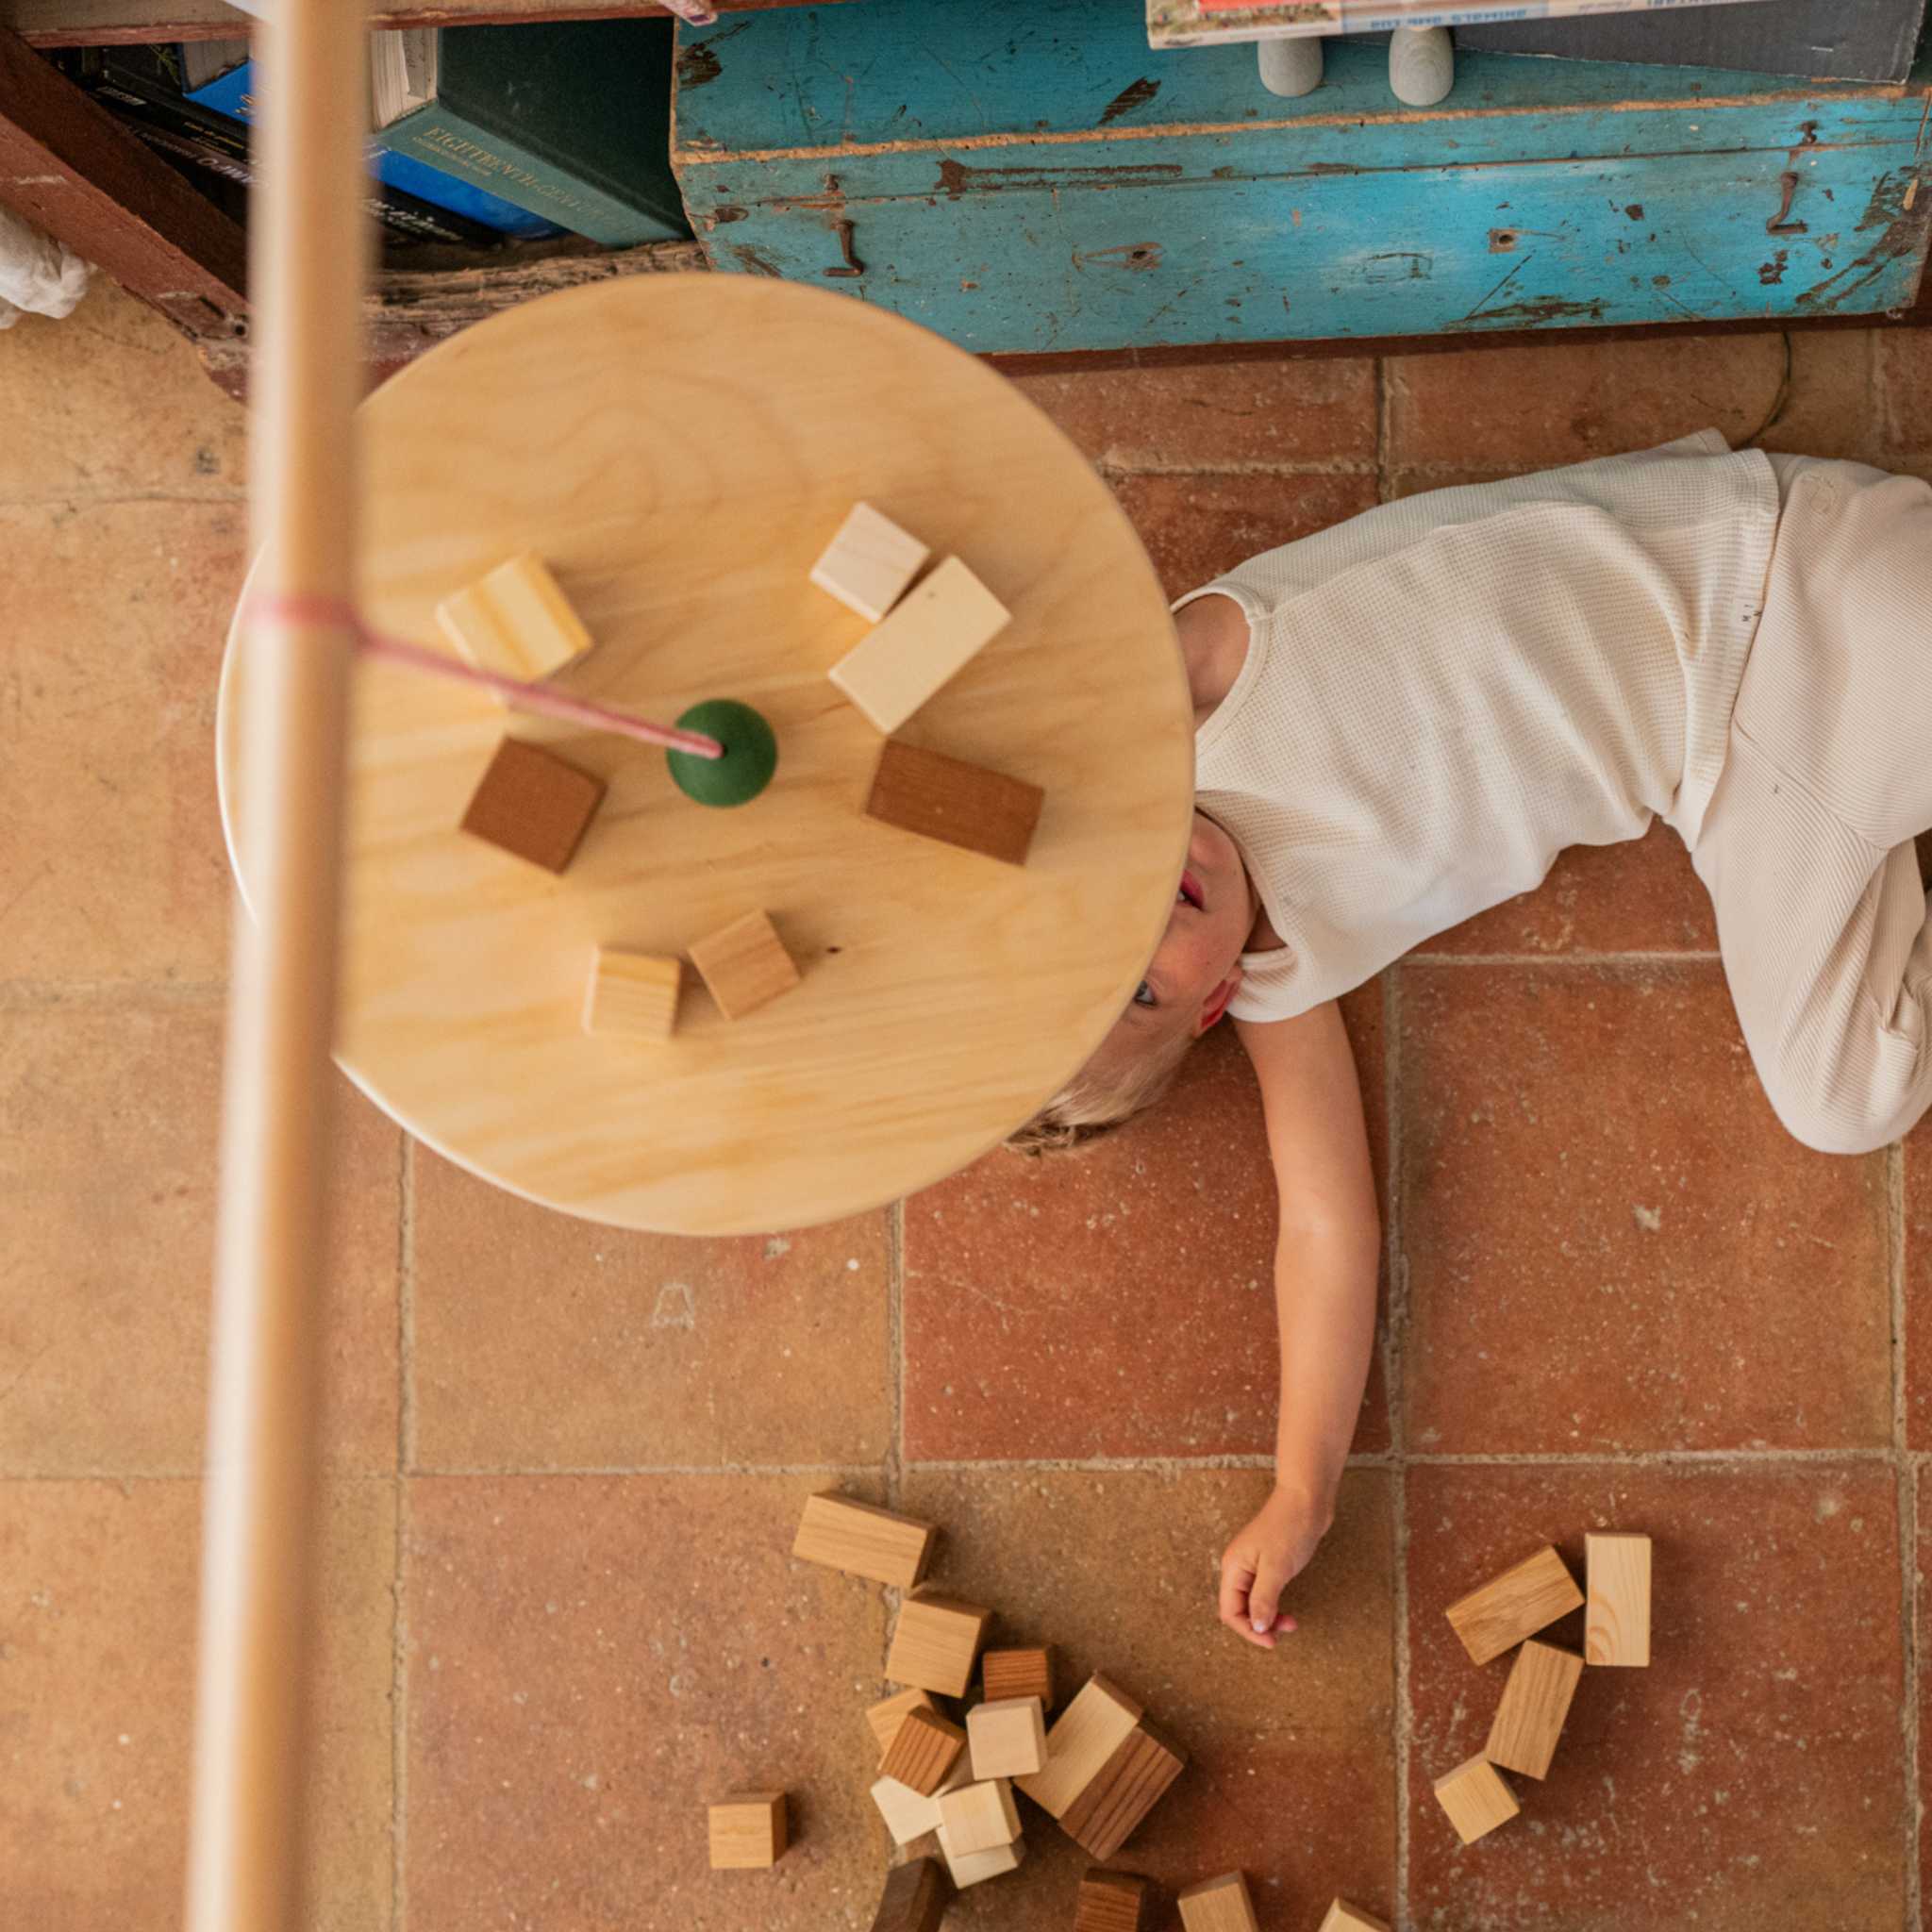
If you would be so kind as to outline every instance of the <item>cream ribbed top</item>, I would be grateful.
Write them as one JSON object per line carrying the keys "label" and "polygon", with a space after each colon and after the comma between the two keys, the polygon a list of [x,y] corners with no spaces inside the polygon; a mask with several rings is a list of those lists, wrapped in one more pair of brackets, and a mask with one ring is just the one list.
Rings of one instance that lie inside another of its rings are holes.
{"label": "cream ribbed top", "polygon": [[1636,839],[1658,813],[1692,842],[1723,763],[1730,713],[1759,610],[1780,501],[1772,465],[1761,452],[1732,453],[1714,430],[1656,449],[1515,479],[1418,494],[1256,558],[1180,601],[1217,592],[1238,601],[1250,620],[1250,647],[1233,690],[1197,731],[1197,802],[1236,839],[1284,949],[1245,955],[1238,1019],[1287,1019],[1357,986],[1421,941],[1540,883],[1562,848]]}

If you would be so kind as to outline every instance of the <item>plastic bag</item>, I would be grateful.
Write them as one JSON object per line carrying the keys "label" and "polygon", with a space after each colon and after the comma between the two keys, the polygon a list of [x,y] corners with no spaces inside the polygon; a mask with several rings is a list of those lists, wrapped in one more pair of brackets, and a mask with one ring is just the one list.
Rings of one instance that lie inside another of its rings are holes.
{"label": "plastic bag", "polygon": [[0,330],[11,326],[25,311],[58,318],[67,316],[79,302],[94,271],[92,265],[6,208],[0,206]]}

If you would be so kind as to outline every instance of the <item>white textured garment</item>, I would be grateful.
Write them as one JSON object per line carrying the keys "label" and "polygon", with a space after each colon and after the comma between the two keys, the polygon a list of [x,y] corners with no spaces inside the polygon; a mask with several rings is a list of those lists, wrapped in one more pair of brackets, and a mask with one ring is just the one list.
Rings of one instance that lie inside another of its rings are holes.
{"label": "white textured garment", "polygon": [[1197,802],[1237,840],[1283,949],[1245,955],[1237,1018],[1287,1019],[1354,988],[1424,940],[1539,884],[1563,848],[1636,839],[1661,814],[1692,844],[1724,760],[1729,716],[1760,611],[1780,500],[1773,467],[1761,452],[1731,453],[1715,430],[1656,449],[1501,482],[1442,490],[1378,508],[1316,536],[1260,555],[1180,601],[1218,592],[1235,599],[1250,620],[1249,650],[1232,691],[1197,732]]}

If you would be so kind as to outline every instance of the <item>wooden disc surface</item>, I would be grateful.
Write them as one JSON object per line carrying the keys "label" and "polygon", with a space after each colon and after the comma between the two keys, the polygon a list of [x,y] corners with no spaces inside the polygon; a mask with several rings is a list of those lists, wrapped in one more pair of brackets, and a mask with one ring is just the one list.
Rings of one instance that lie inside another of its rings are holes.
{"label": "wooden disc surface", "polygon": [[[675,789],[658,751],[517,712],[455,685],[365,660],[354,693],[339,1060],[401,1124],[472,1172],[541,1203],[610,1224],[700,1234],[786,1229],[871,1208],[950,1174],[1024,1121],[1090,1055],[1127,1001],[1169,914],[1191,821],[1193,742],[1185,680],[1164,596],[1134,532],[1088,462],[1008,382],[928,332],[853,300],[763,278],[691,275],[624,279],[553,294],[470,328],[390,380],[362,406],[361,611],[372,626],[442,650],[436,602],[524,548],[542,555],[597,642],[557,684],[668,724],[698,699],[734,696],[758,708],[778,734],[777,775],[748,806],[706,810]],[[1012,625],[908,724],[901,737],[1042,785],[1047,798],[1028,864],[1019,869],[878,825],[860,815],[882,740],[824,674],[870,626],[807,580],[816,556],[860,498],[977,573],[1012,612]],[[677,1035],[661,1045],[591,1039],[579,1020],[593,946],[672,954],[756,908],[768,912],[804,973],[798,989],[732,1024],[689,970]],[[553,877],[458,831],[471,791],[507,729],[607,779],[609,791],[567,873]],[[225,669],[220,741],[224,818],[247,887],[247,801],[235,789],[245,633],[235,625]]]}

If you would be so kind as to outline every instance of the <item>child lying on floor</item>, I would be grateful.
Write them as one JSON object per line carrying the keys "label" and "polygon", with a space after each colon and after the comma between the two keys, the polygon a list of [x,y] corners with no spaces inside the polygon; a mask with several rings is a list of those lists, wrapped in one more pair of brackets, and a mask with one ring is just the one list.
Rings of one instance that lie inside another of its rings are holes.
{"label": "child lying on floor", "polygon": [[1132,1003],[1096,1056],[1015,1142],[1061,1146],[1126,1118],[1159,1095],[1193,1040],[1231,1013],[1258,1077],[1280,1208],[1276,1274],[1281,1372],[1275,1489],[1222,1560],[1221,1619],[1263,1648],[1293,1625],[1278,1600],[1326,1532],[1371,1361],[1381,1241],[1357,1079],[1336,1001],[1423,941],[1539,884],[1564,847],[1638,839],[1658,814],[1681,835],[1714,904],[1722,960],[1749,1050],[1774,1111],[1798,1140],[1824,1152],[1868,1152],[1906,1132],[1932,1102],[1932,940],[1912,839],[1932,825],[1932,487],[1856,464],[1729,450],[1714,430],[1657,449],[1517,479],[1417,495],[1257,558],[1183,599],[1176,617],[1197,721],[1194,836],[1169,925]]}

